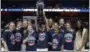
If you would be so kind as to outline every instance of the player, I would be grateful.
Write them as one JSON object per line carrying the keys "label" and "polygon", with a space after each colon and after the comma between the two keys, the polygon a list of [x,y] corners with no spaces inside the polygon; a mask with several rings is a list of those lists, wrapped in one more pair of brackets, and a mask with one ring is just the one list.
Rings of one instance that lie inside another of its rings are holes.
{"label": "player", "polygon": [[27,31],[28,22],[25,18],[23,21],[23,34],[24,38],[22,39],[24,39],[28,36]]}
{"label": "player", "polygon": [[23,31],[24,30],[23,27],[24,29],[22,21],[17,21],[17,23],[16,30],[20,32],[22,35],[23,36],[24,36]]}
{"label": "player", "polygon": [[61,32],[57,23],[54,23],[54,30],[52,36],[52,43],[51,41],[52,45],[52,50],[50,51],[61,51],[63,42],[64,36],[63,38],[64,34],[62,31]]}
{"label": "player", "polygon": [[46,21],[48,24],[48,29],[47,27],[48,31],[48,38],[49,36],[48,42],[49,46],[48,44],[48,50],[51,51],[52,45],[50,45],[50,43],[52,40],[53,28],[53,21],[50,17],[50,19],[45,19],[48,21]]}
{"label": "player", "polygon": [[39,26],[38,36],[37,45],[37,51],[48,51],[48,34],[46,30],[45,24],[41,24],[41,26]]}
{"label": "player", "polygon": [[5,32],[3,34],[3,39],[2,39],[4,47],[5,47],[6,51],[15,51],[15,33],[14,29],[15,31],[15,26],[14,22],[10,22],[9,25],[9,29],[5,30]]}
{"label": "player", "polygon": [[65,22],[65,21],[62,17],[59,21],[59,28],[64,26]]}
{"label": "player", "polygon": [[59,27],[63,32],[65,29],[65,24],[64,26],[65,22],[65,21],[62,17],[59,21]]}
{"label": "player", "polygon": [[75,32],[73,28],[72,30],[71,23],[70,22],[66,22],[66,26],[65,24],[66,28],[66,29],[64,33],[64,42],[63,47],[64,51],[70,50],[74,50],[74,44],[75,36]]}
{"label": "player", "polygon": [[23,39],[23,35],[22,22],[20,21],[18,21],[17,24],[15,36],[15,44],[16,42],[15,47],[16,51],[21,51],[21,47]]}
{"label": "player", "polygon": [[37,38],[37,34],[34,30],[31,25],[29,25],[27,31],[28,29],[28,37],[23,41],[22,50],[23,51],[36,51],[37,44],[36,43]]}
{"label": "player", "polygon": [[49,19],[48,20],[49,29],[52,29],[53,24],[53,20],[51,18]]}

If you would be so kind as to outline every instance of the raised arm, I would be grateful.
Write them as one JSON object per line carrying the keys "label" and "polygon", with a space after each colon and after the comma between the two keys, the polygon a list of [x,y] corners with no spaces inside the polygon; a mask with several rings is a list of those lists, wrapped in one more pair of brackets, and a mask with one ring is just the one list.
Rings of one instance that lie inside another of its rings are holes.
{"label": "raised arm", "polygon": [[44,16],[46,24],[47,32],[49,29],[48,20],[45,15],[44,13]]}

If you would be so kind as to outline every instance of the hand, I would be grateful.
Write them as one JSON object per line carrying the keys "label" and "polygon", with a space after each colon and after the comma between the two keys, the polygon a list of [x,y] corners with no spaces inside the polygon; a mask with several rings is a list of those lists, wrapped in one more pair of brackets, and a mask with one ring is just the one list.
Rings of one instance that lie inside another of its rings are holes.
{"label": "hand", "polygon": [[81,48],[80,48],[76,51],[81,51]]}
{"label": "hand", "polygon": [[50,42],[47,43],[50,45],[52,45],[52,43]]}
{"label": "hand", "polygon": [[43,12],[44,18],[45,16],[45,12]]}
{"label": "hand", "polygon": [[63,49],[60,50],[63,51]]}
{"label": "hand", "polygon": [[5,51],[9,51],[7,47],[5,50]]}

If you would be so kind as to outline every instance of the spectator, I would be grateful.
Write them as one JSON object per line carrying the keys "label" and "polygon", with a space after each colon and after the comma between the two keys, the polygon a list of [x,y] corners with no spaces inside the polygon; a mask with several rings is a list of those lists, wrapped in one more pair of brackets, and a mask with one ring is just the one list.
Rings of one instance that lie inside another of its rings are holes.
{"label": "spectator", "polygon": [[87,39],[88,33],[87,35],[88,31],[87,28],[82,27],[82,25],[81,21],[77,21],[77,23],[76,33],[75,44],[75,49],[79,51],[81,51],[85,50],[85,44]]}

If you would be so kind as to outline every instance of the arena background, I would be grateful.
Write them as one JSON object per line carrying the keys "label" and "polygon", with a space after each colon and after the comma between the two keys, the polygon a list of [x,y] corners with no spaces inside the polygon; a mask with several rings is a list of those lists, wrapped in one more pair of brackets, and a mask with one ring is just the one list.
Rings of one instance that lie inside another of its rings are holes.
{"label": "arena background", "polygon": [[[51,11],[46,12],[46,14],[47,18],[51,18],[56,21],[58,21],[59,18],[65,18],[65,20],[70,19],[71,19],[71,20],[73,24],[73,26],[76,24],[74,24],[77,19],[81,19],[83,21],[89,22],[89,10],[88,12],[89,6],[89,0],[44,0],[44,8],[47,9],[59,9],[57,8],[62,9],[67,9],[65,8],[70,9],[78,9],[83,11],[76,12],[49,12]],[[10,0],[1,0],[1,5],[2,3],[1,7],[2,11],[1,9],[1,21],[2,29],[9,21],[13,20],[22,19],[22,16],[36,16],[36,12],[34,11],[21,11],[17,10],[19,11],[15,10],[17,11],[11,10],[4,11],[6,10],[4,9],[35,9],[36,8],[36,4],[37,0],[12,0],[14,1]],[[53,13],[53,15],[51,14]]]}

